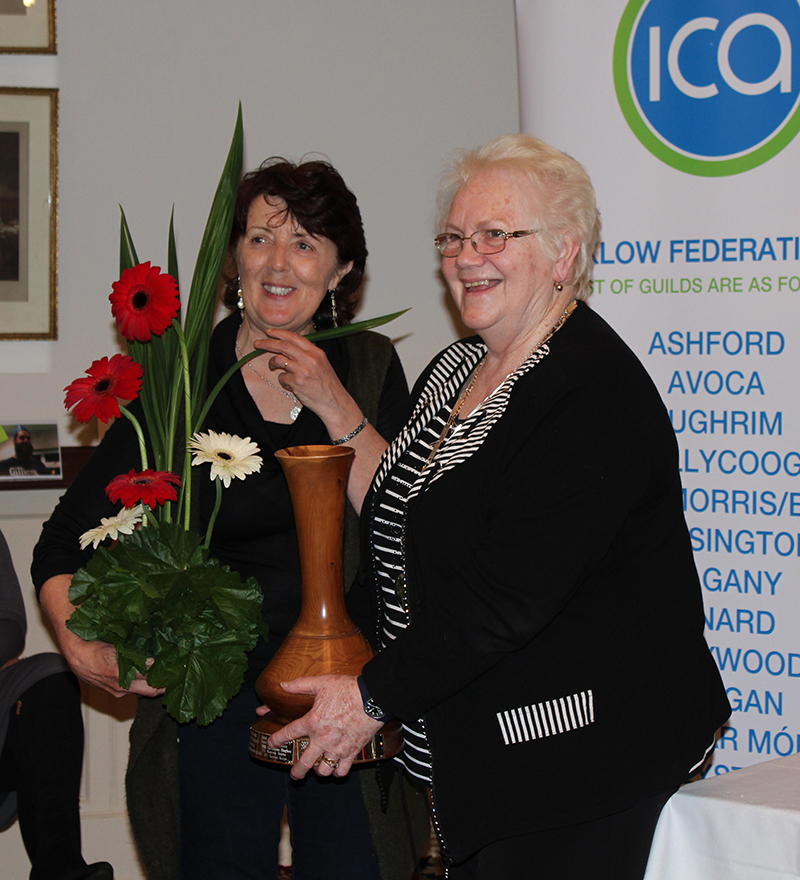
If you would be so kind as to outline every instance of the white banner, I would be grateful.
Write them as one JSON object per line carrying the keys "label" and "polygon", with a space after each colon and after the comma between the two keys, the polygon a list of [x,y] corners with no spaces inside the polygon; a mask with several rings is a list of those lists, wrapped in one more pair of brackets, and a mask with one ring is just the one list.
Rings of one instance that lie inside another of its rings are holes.
{"label": "white banner", "polygon": [[604,226],[591,302],[641,357],[663,396],[679,440],[685,509],[704,592],[708,640],[723,675],[734,710],[710,772],[714,774],[800,751],[800,441],[797,386],[800,373],[800,138],[800,2],[796,0],[629,0],[517,0],[522,129],[566,151],[585,164],[595,185]]}

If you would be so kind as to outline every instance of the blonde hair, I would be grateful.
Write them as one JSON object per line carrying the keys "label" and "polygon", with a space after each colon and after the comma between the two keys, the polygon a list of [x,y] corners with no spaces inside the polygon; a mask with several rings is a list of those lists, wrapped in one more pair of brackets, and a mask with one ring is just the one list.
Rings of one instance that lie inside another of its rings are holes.
{"label": "blonde hair", "polygon": [[440,228],[443,228],[456,192],[476,175],[490,168],[509,171],[525,177],[535,188],[542,215],[535,219],[541,230],[538,238],[547,257],[555,261],[562,252],[566,238],[579,240],[580,248],[564,283],[574,287],[578,298],[586,300],[591,292],[591,280],[593,269],[593,253],[599,240],[601,225],[594,189],[583,166],[567,154],[530,135],[515,134],[495,137],[481,147],[457,154],[441,180],[438,198]]}

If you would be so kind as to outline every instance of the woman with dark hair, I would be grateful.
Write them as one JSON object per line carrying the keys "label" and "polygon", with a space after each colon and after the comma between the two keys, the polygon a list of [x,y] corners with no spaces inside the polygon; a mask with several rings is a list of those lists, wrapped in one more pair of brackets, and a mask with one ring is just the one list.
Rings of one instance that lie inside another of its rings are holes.
{"label": "woman with dark hair", "polygon": [[[400,362],[389,340],[372,332],[314,344],[304,338],[310,332],[350,321],[367,254],[358,202],[330,163],[318,161],[296,164],[272,158],[241,180],[230,246],[234,274],[227,285],[225,301],[234,312],[217,326],[210,341],[209,388],[238,360],[258,347],[266,352],[235,373],[213,405],[204,428],[251,438],[261,448],[262,470],[226,488],[214,531],[210,553],[243,577],[255,576],[264,591],[263,614],[271,634],[252,651],[243,689],[211,726],[183,725],[178,731],[160,711],[154,720],[150,700],[139,701],[128,774],[128,802],[135,833],[151,879],[175,880],[179,869],[165,855],[176,836],[152,804],[169,799],[173,763],[163,757],[176,742],[180,784],[181,875],[186,878],[276,878],[280,821],[286,806],[291,824],[294,878],[378,879],[379,875],[357,779],[294,782],[286,769],[256,763],[248,757],[249,729],[259,704],[253,685],[298,617],[301,602],[299,556],[291,501],[283,474],[272,452],[289,446],[346,442],[357,451],[348,485],[350,528],[346,527],[347,558],[357,559],[353,524],[381,453],[403,424],[408,391]],[[47,523],[35,553],[33,572],[43,606],[57,629],[63,652],[80,678],[121,696],[113,648],[102,643],[83,642],[63,626],[72,609],[66,597],[71,576],[89,557],[78,550],[78,536],[113,510],[103,491],[109,480],[136,462],[137,441],[124,418],[113,427]],[[201,481],[200,513],[203,527],[212,513],[215,498],[211,481]],[[157,695],[144,681],[134,681],[131,691],[147,696]]]}

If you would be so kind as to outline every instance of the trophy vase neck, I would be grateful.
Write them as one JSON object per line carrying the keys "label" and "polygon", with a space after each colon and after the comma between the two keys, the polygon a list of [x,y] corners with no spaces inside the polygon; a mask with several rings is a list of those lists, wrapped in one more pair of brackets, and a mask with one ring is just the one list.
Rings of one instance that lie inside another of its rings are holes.
{"label": "trophy vase neck", "polygon": [[302,584],[302,608],[300,616],[292,631],[294,635],[321,638],[349,634],[357,629],[345,611],[343,575],[342,538],[347,481],[354,454],[352,448],[340,446],[304,446],[280,450],[276,454],[287,480],[293,505],[300,557]]}
{"label": "trophy vase neck", "polygon": [[350,447],[306,446],[280,450],[276,454],[286,476],[293,504],[300,557],[302,584],[302,608],[299,618],[256,684],[257,693],[281,724],[300,716],[310,709],[314,699],[309,695],[289,695],[280,686],[281,682],[307,676],[333,674],[358,675],[364,665],[373,655],[373,651],[345,610],[342,552],[342,538],[347,479],[354,454]]}

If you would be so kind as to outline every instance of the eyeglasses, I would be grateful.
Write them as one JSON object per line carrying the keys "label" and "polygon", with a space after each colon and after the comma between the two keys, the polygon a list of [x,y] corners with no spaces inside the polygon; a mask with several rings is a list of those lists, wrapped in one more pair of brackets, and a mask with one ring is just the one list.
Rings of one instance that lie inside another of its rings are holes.
{"label": "eyeglasses", "polygon": [[454,257],[460,254],[465,241],[469,240],[477,253],[483,255],[489,255],[498,253],[504,250],[508,239],[514,239],[519,238],[540,232],[542,230],[522,230],[507,232],[497,229],[483,229],[475,232],[468,236],[464,236],[454,233],[441,233],[435,237],[434,243],[442,255],[446,257]]}

